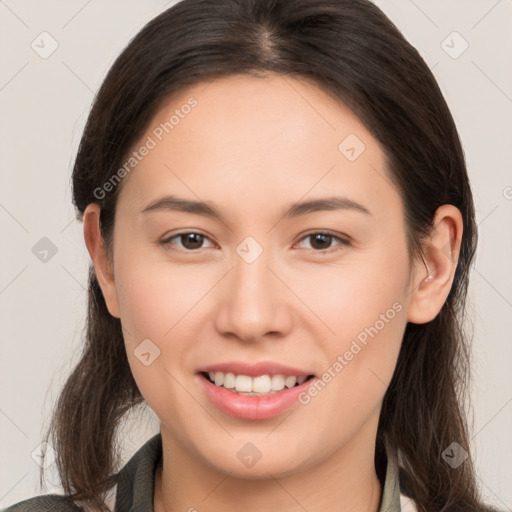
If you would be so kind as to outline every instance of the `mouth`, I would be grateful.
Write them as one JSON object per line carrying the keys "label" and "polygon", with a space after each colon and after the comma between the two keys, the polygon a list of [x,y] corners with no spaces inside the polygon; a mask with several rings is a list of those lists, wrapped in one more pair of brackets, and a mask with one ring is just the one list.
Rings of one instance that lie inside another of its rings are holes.
{"label": "mouth", "polygon": [[254,376],[217,371],[199,371],[196,376],[208,400],[220,411],[229,416],[249,420],[263,420],[280,416],[293,406],[297,407],[301,404],[298,397],[303,394],[315,379],[315,375],[311,374],[305,375],[287,375],[283,373],[257,375],[257,372],[249,372]]}
{"label": "mouth", "polygon": [[313,379],[315,375],[297,376],[293,375],[275,374],[276,375],[265,374],[253,377],[241,374],[239,375],[229,372],[212,371],[210,372],[200,372],[201,376],[215,386],[220,387],[234,394],[245,396],[267,396],[279,393],[285,390],[300,386],[307,381]]}

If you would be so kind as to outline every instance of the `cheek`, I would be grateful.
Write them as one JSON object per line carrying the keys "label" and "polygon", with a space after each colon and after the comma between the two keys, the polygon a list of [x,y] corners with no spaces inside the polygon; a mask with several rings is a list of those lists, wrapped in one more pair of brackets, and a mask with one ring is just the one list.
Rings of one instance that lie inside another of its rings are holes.
{"label": "cheek", "polygon": [[[317,340],[321,343],[325,356],[323,370],[318,387],[319,402],[324,400],[340,406],[339,411],[361,411],[362,417],[379,404],[393,375],[407,322],[404,291],[406,286],[406,262],[384,256],[380,260],[364,266],[332,270],[323,274],[318,272],[313,284],[309,279],[297,294],[311,299],[311,309],[328,329],[321,328],[326,334]],[[304,402],[310,399],[318,400],[314,397],[304,397]]]}
{"label": "cheek", "polygon": [[287,276],[287,283],[297,296],[304,299],[304,303],[323,326],[327,338],[338,340],[340,344],[337,348],[343,348],[343,343],[358,336],[364,342],[366,329],[376,324],[378,331],[389,331],[389,325],[403,322],[394,320],[404,308],[404,292],[406,284],[406,277],[396,262],[390,264],[385,261],[372,261],[368,260],[341,265],[337,267],[318,268],[307,276],[297,274]]}
{"label": "cheek", "polygon": [[180,328],[182,323],[211,287],[210,280],[207,275],[201,274],[199,279],[199,272],[191,267],[179,267],[173,266],[167,262],[150,262],[148,258],[134,258],[119,267],[119,271],[116,275],[116,285],[121,317],[123,324],[131,337],[142,338],[154,338],[162,341],[171,336],[173,330]]}
{"label": "cheek", "polygon": [[375,399],[384,392],[391,379],[396,363],[406,323],[405,309],[400,301],[395,300],[396,296],[390,294],[386,296],[354,299],[350,301],[340,301],[340,308],[330,316],[323,317],[336,334],[324,339],[324,350],[328,355],[324,370],[325,381],[337,381],[341,394],[348,399],[365,400],[372,395]]}
{"label": "cheek", "polygon": [[129,363],[135,380],[142,394],[152,409],[156,411],[166,411],[174,417],[180,417],[180,405],[183,398],[177,381],[181,382],[187,378],[187,373],[195,362],[190,359],[195,347],[190,339],[192,333],[197,326],[197,314],[205,296],[219,278],[218,273],[201,273],[192,266],[182,266],[172,265],[165,261],[153,261],[146,254],[139,257],[134,251],[129,258],[119,259],[116,268],[116,286],[125,343]]}
{"label": "cheek", "polygon": [[360,307],[351,305],[359,315],[351,315],[348,308],[332,320],[337,336],[328,338],[325,342],[324,351],[327,355],[323,370],[318,379],[299,400],[305,407],[304,414],[329,442],[324,443],[325,455],[344,442],[356,436],[364,427],[370,418],[378,419],[381,404],[394,372],[406,323],[404,309],[399,302],[389,303],[391,298],[382,298],[381,302],[371,305],[367,302]]}

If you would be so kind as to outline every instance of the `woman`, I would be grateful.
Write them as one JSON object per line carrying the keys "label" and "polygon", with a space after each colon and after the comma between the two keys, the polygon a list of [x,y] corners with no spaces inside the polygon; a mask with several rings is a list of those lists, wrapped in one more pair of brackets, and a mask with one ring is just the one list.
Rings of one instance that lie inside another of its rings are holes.
{"label": "woman", "polygon": [[[468,341],[462,328],[469,274],[477,239],[473,202],[461,144],[452,117],[432,74],[417,52],[375,5],[365,0],[183,0],[150,22],[127,46],[110,70],[95,100],[81,142],[73,173],[73,195],[91,259],[87,329],[83,355],[62,391],[47,438],[54,447],[66,497],[40,496],[12,506],[10,511],[65,510],[248,510],[485,511],[475,480],[463,407],[468,379]],[[119,472],[116,433],[125,412],[145,401],[160,419],[160,433],[148,441]]]}

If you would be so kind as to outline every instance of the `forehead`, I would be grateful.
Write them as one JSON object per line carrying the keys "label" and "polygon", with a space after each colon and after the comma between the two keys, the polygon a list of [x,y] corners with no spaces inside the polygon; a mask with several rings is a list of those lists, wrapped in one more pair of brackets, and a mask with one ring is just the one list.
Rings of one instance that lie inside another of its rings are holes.
{"label": "forehead", "polygon": [[120,200],[129,196],[131,205],[141,205],[166,192],[198,199],[212,199],[227,207],[260,208],[263,194],[268,204],[299,199],[336,193],[370,204],[396,202],[399,197],[387,174],[384,155],[378,143],[358,118],[342,103],[332,98],[312,83],[282,75],[272,75],[262,78],[245,75],[234,75],[196,84],[174,94],[166,100],[150,123],[144,135],[134,146],[135,151],[145,144],[151,147],[126,178]]}

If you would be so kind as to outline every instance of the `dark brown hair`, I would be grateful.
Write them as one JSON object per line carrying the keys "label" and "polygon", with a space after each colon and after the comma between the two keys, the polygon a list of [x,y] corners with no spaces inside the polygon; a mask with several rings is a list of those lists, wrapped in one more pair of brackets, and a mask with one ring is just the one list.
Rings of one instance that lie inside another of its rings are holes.
{"label": "dark brown hair", "polygon": [[[377,436],[375,463],[382,465],[385,441],[400,454],[400,478],[403,492],[413,497],[420,512],[482,511],[486,509],[479,496],[471,455],[455,470],[440,455],[455,440],[469,453],[465,406],[470,366],[469,336],[463,329],[469,270],[474,256],[477,238],[473,201],[461,144],[454,121],[433,74],[417,52],[378,7],[366,0],[183,0],[148,23],[127,46],[110,69],[94,101],[77,154],[72,177],[73,198],[79,220],[90,202],[101,205],[101,228],[107,252],[111,253],[116,202],[122,183],[99,200],[94,193],[112,178],[137,140],[143,135],[156,111],[171,94],[195,83],[240,73],[262,76],[272,72],[312,82],[350,108],[379,142],[388,162],[388,171],[404,202],[410,256],[419,255],[423,238],[430,233],[435,212],[442,204],[453,204],[463,216],[463,238],[453,284],[446,301],[436,318],[424,325],[407,324],[395,372],[383,401]],[[104,493],[115,483],[119,452],[114,439],[123,414],[144,400],[133,378],[127,360],[120,321],[109,314],[92,265],[89,274],[88,314],[83,353],[60,395],[46,438],[57,449],[57,463],[65,492],[78,500],[85,500],[101,510]]]}

